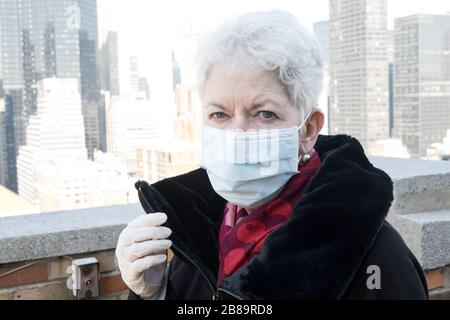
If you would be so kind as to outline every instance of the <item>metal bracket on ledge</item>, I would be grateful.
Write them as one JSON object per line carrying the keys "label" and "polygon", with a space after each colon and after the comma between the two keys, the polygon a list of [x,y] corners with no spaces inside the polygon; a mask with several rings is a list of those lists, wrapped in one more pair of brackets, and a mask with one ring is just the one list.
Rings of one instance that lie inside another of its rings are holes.
{"label": "metal bracket on ledge", "polygon": [[93,257],[73,260],[71,265],[68,267],[66,272],[71,274],[71,276],[67,278],[67,287],[73,291],[73,294],[76,298],[78,300],[94,298],[99,296],[99,263],[97,259]]}

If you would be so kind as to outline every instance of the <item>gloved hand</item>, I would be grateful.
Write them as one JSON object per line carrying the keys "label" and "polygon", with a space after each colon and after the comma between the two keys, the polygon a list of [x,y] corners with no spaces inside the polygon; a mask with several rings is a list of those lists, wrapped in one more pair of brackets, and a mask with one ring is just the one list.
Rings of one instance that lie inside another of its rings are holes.
{"label": "gloved hand", "polygon": [[115,251],[119,267],[123,280],[132,291],[138,295],[146,299],[156,299],[161,295],[161,291],[165,291],[167,271],[167,250],[171,247],[172,243],[168,238],[172,232],[169,228],[160,226],[167,221],[167,215],[164,213],[151,213],[153,214],[142,215],[132,220],[120,234],[117,246]]}

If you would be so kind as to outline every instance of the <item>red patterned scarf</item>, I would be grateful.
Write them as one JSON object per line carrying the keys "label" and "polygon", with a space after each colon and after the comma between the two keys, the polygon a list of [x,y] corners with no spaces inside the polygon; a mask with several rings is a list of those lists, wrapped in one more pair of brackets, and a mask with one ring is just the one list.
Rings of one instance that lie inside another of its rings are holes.
{"label": "red patterned scarf", "polygon": [[299,166],[300,173],[292,177],[286,184],[276,199],[248,214],[244,208],[228,203],[225,208],[224,215],[219,235],[219,256],[220,264],[218,276],[218,285],[222,282],[224,278],[230,276],[237,270],[246,265],[254,256],[260,252],[266,238],[270,233],[278,228],[287,220],[291,213],[293,208],[299,201],[308,183],[317,171],[321,164],[318,154],[314,149],[310,160],[306,163],[301,163]]}

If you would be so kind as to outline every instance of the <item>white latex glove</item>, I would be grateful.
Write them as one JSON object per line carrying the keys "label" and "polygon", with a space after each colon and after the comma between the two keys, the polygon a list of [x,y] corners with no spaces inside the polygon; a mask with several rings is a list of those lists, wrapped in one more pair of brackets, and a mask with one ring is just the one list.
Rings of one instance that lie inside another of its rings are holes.
{"label": "white latex glove", "polygon": [[167,250],[171,247],[172,243],[168,238],[172,232],[169,228],[160,226],[167,221],[167,215],[164,213],[152,213],[137,217],[129,223],[125,229],[121,232],[116,249],[116,256],[123,280],[133,292],[145,299],[160,299],[161,293],[165,294],[167,279]]}

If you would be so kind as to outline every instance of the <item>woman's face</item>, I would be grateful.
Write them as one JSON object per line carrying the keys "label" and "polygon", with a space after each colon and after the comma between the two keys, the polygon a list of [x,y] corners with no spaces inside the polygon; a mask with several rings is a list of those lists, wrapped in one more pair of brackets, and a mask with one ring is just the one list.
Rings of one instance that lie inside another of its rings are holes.
{"label": "woman's face", "polygon": [[[261,71],[246,69],[242,69],[237,72],[232,71],[224,65],[218,65],[210,70],[201,94],[203,109],[203,123],[207,125],[222,129],[247,131],[252,130],[276,128],[288,128],[298,126],[303,122],[299,110],[290,99],[286,89],[278,80],[274,73],[267,71]],[[318,109],[314,109],[306,125],[306,133],[301,138],[300,153],[306,153],[312,149],[323,126],[324,120],[323,113]]]}
{"label": "woman's face", "polygon": [[218,66],[213,68],[209,73],[202,92],[203,114],[203,122],[208,125],[222,129],[244,130],[255,129],[285,128],[298,126],[301,122],[299,109],[290,101],[287,91],[279,82],[274,74],[268,71],[260,71],[245,69],[233,72],[225,66]]}

